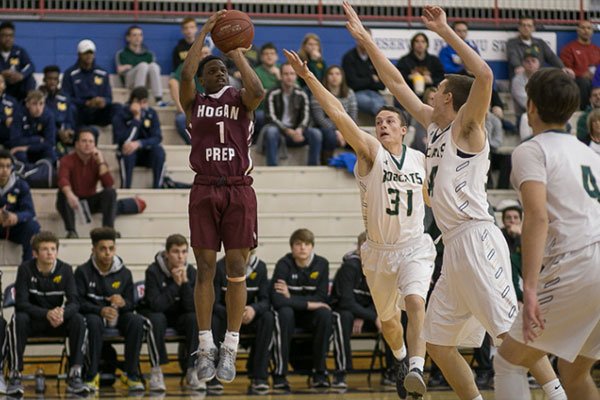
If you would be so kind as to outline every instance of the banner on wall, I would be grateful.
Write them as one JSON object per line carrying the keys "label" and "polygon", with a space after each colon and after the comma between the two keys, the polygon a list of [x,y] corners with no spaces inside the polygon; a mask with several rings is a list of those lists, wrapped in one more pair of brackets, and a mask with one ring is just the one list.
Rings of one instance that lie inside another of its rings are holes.
{"label": "banner on wall", "polygon": [[[427,30],[407,29],[378,29],[372,28],[372,35],[379,48],[382,50],[388,59],[398,59],[407,54],[410,50],[410,40],[416,33],[421,32],[425,34],[429,40],[429,53],[437,56],[441,48],[445,45],[445,41],[435,33]],[[475,30],[469,31],[468,38],[476,43],[483,58],[487,61],[506,61],[506,42],[517,35],[517,31],[482,31]],[[550,32],[535,32],[534,37],[543,39],[546,42],[555,53],[557,44],[556,33]]]}

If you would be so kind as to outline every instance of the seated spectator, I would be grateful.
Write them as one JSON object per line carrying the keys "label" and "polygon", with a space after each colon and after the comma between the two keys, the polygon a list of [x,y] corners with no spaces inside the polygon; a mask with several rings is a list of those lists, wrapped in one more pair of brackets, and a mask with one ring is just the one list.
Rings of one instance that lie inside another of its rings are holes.
{"label": "seated spectator", "polygon": [[332,388],[347,388],[345,376],[348,370],[352,370],[352,355],[350,340],[352,334],[359,334],[363,332],[381,332],[381,322],[378,317],[362,268],[360,253],[361,246],[366,240],[366,232],[362,232],[358,237],[357,249],[348,253],[344,256],[342,265],[335,275],[331,295],[331,305],[333,309],[333,331],[336,368]]}
{"label": "seated spectator", "polygon": [[35,68],[26,50],[21,47],[14,45],[15,27],[13,23],[7,21],[0,24],[0,74],[4,77],[6,84],[6,90],[9,95],[20,101],[24,100],[30,90],[35,89],[35,81],[33,74]]}
{"label": "seated spectator", "polygon": [[[415,131],[413,141],[410,145],[410,147],[416,150],[420,151],[425,154],[427,146],[428,136],[426,127],[424,127],[413,118],[411,117],[410,125],[414,127]],[[437,93],[437,88],[432,86],[424,90],[423,97],[423,103],[433,107],[433,102],[436,91]]]}
{"label": "seated spectator", "polygon": [[[181,74],[183,68],[183,64],[180,64],[171,74],[168,82],[170,94],[176,108],[175,125],[177,132],[187,145],[191,145],[191,139],[186,127],[186,116],[180,101],[179,97]],[[202,93],[205,91],[199,81],[199,77],[197,75],[194,80],[195,82],[197,92]],[[201,60],[211,54],[211,49],[207,46],[203,46]]]}
{"label": "seated spectator", "polygon": [[287,373],[292,336],[295,332],[297,327],[312,333],[312,365],[313,373],[309,381],[311,388],[326,388],[330,386],[327,376],[326,361],[332,327],[332,318],[331,309],[328,304],[329,264],[328,260],[314,253],[314,235],[309,229],[298,229],[290,237],[291,252],[282,257],[276,264],[272,279],[271,298],[279,323],[276,331],[277,339],[281,345],[280,353],[274,356],[282,361],[274,372],[273,385],[274,389],[289,391],[290,387],[286,377]]}
{"label": "seated spectator", "polygon": [[[74,137],[75,150],[62,158],[58,170],[58,184],[59,190],[57,195],[56,208],[64,222],[67,238],[78,238],[75,226],[75,212],[87,219],[92,219],[90,214],[102,212],[102,225],[106,227],[114,227],[117,207],[116,192],[113,186],[114,182],[103,154],[96,146],[96,138],[92,130],[86,127],[82,127],[76,133]],[[97,188],[99,181],[104,189],[97,193]]]}
{"label": "seated spectator", "polygon": [[523,302],[523,295],[521,282],[522,270],[521,236],[522,220],[522,208],[517,204],[502,208],[502,219],[503,227],[501,230],[509,248],[511,262],[513,283],[518,301],[521,303]]}
{"label": "seated spectator", "polygon": [[60,68],[55,65],[51,65],[44,68],[43,84],[39,88],[45,95],[45,106],[47,110],[51,112],[54,117],[57,133],[56,153],[59,158],[69,153],[73,148],[73,139],[76,127],[75,120],[75,109],[69,98],[59,89],[60,75]]}
{"label": "seated spectator", "polygon": [[501,189],[508,189],[510,186],[511,156],[512,155],[500,152],[504,139],[504,131],[502,125],[502,121],[495,115],[491,111],[486,114],[485,126],[488,136],[490,150],[489,187],[493,187],[491,176],[492,171],[499,171],[498,181],[494,188]]}
{"label": "seated spectator", "polygon": [[[445,74],[468,74],[462,61],[453,48],[447,44],[439,51],[439,58],[444,70]],[[455,21],[452,25],[453,29],[461,39],[467,43],[471,48],[479,54],[478,47],[474,41],[467,39],[468,33],[468,24],[464,21]]]}
{"label": "seated spectator", "polygon": [[110,85],[108,72],[97,65],[95,61],[96,45],[90,40],[86,39],[79,42],[77,47],[78,55],[78,59],[76,63],[65,71],[63,75],[62,90],[76,106],[76,120],[77,126],[86,125],[94,125],[105,126],[110,124],[114,108],[112,102],[112,90]]}
{"label": "seated spectator", "polygon": [[419,32],[411,38],[411,48],[409,53],[398,60],[396,65],[405,80],[409,86],[418,96],[422,96],[426,88],[432,86],[437,87],[444,78],[444,70],[439,58],[428,53],[429,40],[424,33]]}
{"label": "seated spectator", "polygon": [[55,145],[56,147],[56,127],[54,117],[51,111],[47,110],[45,106],[44,94],[38,90],[33,90],[27,94],[25,102],[25,109],[22,117],[15,122],[15,126],[11,133],[13,135],[10,140],[11,146],[11,152],[16,160],[25,163],[34,163],[42,159],[46,159],[53,163],[56,159]]}
{"label": "seated spectator", "polygon": [[[341,133],[336,126],[327,115],[317,100],[313,97],[310,103],[312,116],[316,126],[320,128],[323,138],[321,156],[321,165],[328,165],[328,161],[333,155],[336,148],[346,146],[346,143]],[[327,68],[324,75],[323,82],[324,87],[339,99],[348,115],[355,121],[357,120],[358,110],[356,97],[353,91],[347,85],[343,70],[338,65],[334,65]]]}
{"label": "seated spectator", "polygon": [[135,165],[141,165],[152,169],[153,177],[153,188],[162,188],[165,169],[165,151],[161,144],[162,138],[160,123],[157,112],[148,105],[148,90],[143,87],[136,87],[130,94],[129,100],[113,118],[113,128],[114,142],[119,146],[117,155],[119,162],[122,188],[131,188],[133,171]]}
{"label": "seated spectator", "polygon": [[[277,63],[278,59],[277,49],[272,42],[268,42],[261,47],[260,52],[260,64],[255,69],[255,71],[266,91],[279,87],[281,82],[281,73],[279,64]],[[263,101],[255,111],[255,132],[260,132],[265,123],[265,101]]]}
{"label": "seated spectator", "polygon": [[[319,81],[322,81],[327,67],[326,63],[323,57],[322,43],[318,35],[313,33],[307,33],[304,37],[299,50],[298,49],[298,54],[303,61],[306,61],[309,69],[315,75]],[[298,79],[300,86],[306,88],[305,80]]]}
{"label": "seated spectator", "polygon": [[160,74],[161,70],[156,60],[155,54],[143,45],[143,32],[140,26],[134,25],[129,27],[126,33],[126,38],[127,46],[121,50],[116,55],[116,60],[117,72],[121,77],[127,88],[132,89],[138,87],[144,87],[148,84],[158,106],[162,106],[167,105],[162,102],[163,89]]}
{"label": "seated spectator", "polygon": [[[357,42],[355,47],[344,54],[342,61],[342,67],[344,71],[348,85],[355,93],[359,111],[375,116],[381,108],[386,104],[385,99],[379,92],[386,88],[379,78],[377,72],[372,63],[363,45]],[[371,33],[370,29],[366,28],[367,32]]]}
{"label": "seated spectator", "polygon": [[173,49],[172,56],[173,66],[173,70],[175,70],[182,64],[186,57],[188,52],[195,41],[198,30],[197,24],[195,18],[191,17],[187,17],[182,20],[180,25],[183,38],[179,40],[177,44]]}
{"label": "seated spectator", "polygon": [[[587,124],[589,115],[593,110],[600,109],[600,86],[594,86],[591,91],[589,101],[589,105],[586,110],[582,113],[578,119],[577,123],[576,134],[578,139],[582,142],[589,146],[591,139],[589,135],[589,129]],[[596,71],[600,72],[600,68]]]}
{"label": "seated spectator", "polygon": [[515,113],[518,121],[521,116],[527,109],[527,99],[526,86],[529,79],[534,73],[540,69],[540,62],[538,57],[539,55],[533,47],[525,50],[523,58],[523,69],[514,76],[511,82],[511,94],[514,101]]}
{"label": "seated spectator", "polygon": [[[251,347],[247,365],[248,375],[251,380],[251,384],[248,390],[249,394],[265,395],[269,392],[268,371],[270,360],[270,347],[273,340],[275,321],[270,302],[269,283],[266,264],[256,256],[253,250],[248,260],[246,271],[247,300],[242,319],[240,334],[251,333],[255,335],[254,340],[245,343],[242,339],[241,345]],[[227,326],[227,306],[226,302],[228,297],[225,258],[218,260],[214,283],[215,287],[215,299],[213,313],[212,328],[216,342],[223,342]]]}
{"label": "seated spectator", "polygon": [[10,345],[11,365],[8,393],[12,395],[23,395],[24,389],[21,380],[21,374],[23,370],[23,356],[28,337],[45,336],[68,337],[69,353],[69,372],[67,376],[67,393],[84,395],[89,392],[82,379],[82,370],[84,358],[83,348],[86,335],[86,326],[84,318],[79,312],[79,302],[72,267],[58,258],[59,240],[52,232],[43,231],[33,237],[32,244],[34,258],[21,264],[18,268],[15,286],[15,311],[9,332],[11,336]]}
{"label": "seated spectator", "polygon": [[35,211],[29,186],[27,182],[17,177],[13,170],[13,161],[9,151],[0,149],[0,240],[8,240],[22,246],[22,262],[32,259],[31,238],[40,231],[40,227],[36,219]]}
{"label": "seated spectator", "polygon": [[[131,271],[125,266],[122,259],[116,255],[116,232],[111,227],[94,228],[90,233],[92,245],[92,253],[90,259],[75,270],[75,277],[80,305],[80,313],[84,315],[88,328],[89,341],[88,352],[89,364],[87,372],[87,385],[90,390],[98,393],[100,380],[99,367],[105,327],[116,328],[125,340],[125,349],[124,374],[121,378],[131,392],[143,391],[144,387],[138,367],[142,341],[145,333],[144,318],[134,312],[134,289]],[[157,365],[157,361],[151,361],[152,367]],[[153,376],[150,382],[156,381]]]}
{"label": "seated spectator", "polygon": [[590,21],[584,20],[578,22],[577,31],[577,39],[566,44],[562,49],[560,53],[560,57],[566,68],[572,69],[575,76],[575,80],[580,90],[581,99],[580,102],[580,109],[584,110],[588,108],[590,95],[592,87],[592,81],[597,65],[600,64],[600,47],[592,43],[592,39],[594,32],[594,27]]}
{"label": "seated spectator", "polygon": [[6,93],[5,88],[6,88],[4,76],[0,75],[0,149],[3,148],[9,149],[10,145],[10,138],[16,134],[11,134],[11,131],[18,125],[14,123],[21,118],[22,109],[18,101],[14,98]]}
{"label": "seated spectator", "polygon": [[206,390],[206,383],[198,380],[196,368],[194,367],[195,357],[191,356],[192,351],[198,347],[198,332],[194,304],[194,285],[196,277],[196,270],[192,265],[187,263],[187,259],[189,248],[186,238],[179,234],[167,236],[165,250],[158,252],[153,263],[148,266],[145,273],[145,290],[144,297],[140,306],[140,313],[150,320],[152,324],[152,330],[157,347],[159,362],[162,366],[169,362],[165,341],[165,334],[167,327],[175,328],[178,334],[185,337],[184,346],[185,350],[183,363],[187,368],[185,376],[185,388],[192,390]]}
{"label": "seated spectator", "polygon": [[320,130],[309,127],[310,120],[309,101],[307,94],[296,86],[297,75],[291,65],[284,63],[281,67],[282,80],[280,87],[270,90],[266,97],[266,117],[267,125],[262,129],[261,134],[263,142],[267,160],[267,165],[272,166],[278,165],[279,151],[281,145],[293,147],[309,146],[308,165],[318,165],[322,146],[322,134]]}
{"label": "seated spectator", "polygon": [[593,149],[596,153],[600,154],[600,109],[596,109],[591,111],[588,117],[587,122],[588,131],[590,140],[589,147]]}

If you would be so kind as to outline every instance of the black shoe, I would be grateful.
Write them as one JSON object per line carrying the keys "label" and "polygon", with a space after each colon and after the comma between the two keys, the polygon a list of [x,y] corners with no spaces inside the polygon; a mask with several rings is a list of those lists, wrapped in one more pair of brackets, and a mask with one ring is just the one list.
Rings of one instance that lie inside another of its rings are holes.
{"label": "black shoe", "polygon": [[330,384],[325,373],[323,372],[315,372],[311,377],[309,383],[311,388],[329,388]]}
{"label": "black shoe", "polygon": [[481,390],[488,390],[493,389],[493,378],[494,376],[493,371],[477,371],[476,374],[475,382],[477,387]]}
{"label": "black shoe", "polygon": [[89,392],[88,388],[84,383],[81,374],[81,370],[78,368],[72,368],[69,373],[67,380],[67,393],[80,394],[86,394]]}
{"label": "black shoe", "polygon": [[423,378],[423,372],[417,368],[412,368],[405,378],[404,382],[404,386],[409,395],[414,399],[421,399],[428,389]]}
{"label": "black shoe", "polygon": [[7,394],[12,396],[19,397],[23,396],[24,392],[24,387],[22,383],[22,376],[20,372],[16,371],[11,371],[9,374],[9,379],[7,387]]}
{"label": "black shoe", "polygon": [[79,238],[79,237],[76,231],[67,231],[66,239],[75,239]]}
{"label": "black shoe", "polygon": [[348,387],[347,383],[346,382],[346,376],[345,372],[341,371],[339,371],[334,373],[333,383],[332,381],[331,387],[337,389],[347,389]]}
{"label": "black shoe", "polygon": [[273,378],[273,389],[275,390],[284,392],[289,393],[291,392],[291,388],[289,383],[286,377],[282,375],[274,375]]}
{"label": "black shoe", "polygon": [[397,370],[396,379],[396,389],[398,396],[402,399],[406,399],[407,393],[404,383],[405,378],[409,372],[409,368],[408,357],[405,357],[402,361],[395,360]]}
{"label": "black shoe", "polygon": [[267,380],[259,379],[253,379],[250,386],[248,390],[248,394],[253,395],[264,395],[268,394],[270,388],[268,383]]}
{"label": "black shoe", "polygon": [[206,387],[208,391],[215,392],[220,392],[224,390],[224,386],[223,385],[218,379],[214,378],[208,382],[207,383]]}

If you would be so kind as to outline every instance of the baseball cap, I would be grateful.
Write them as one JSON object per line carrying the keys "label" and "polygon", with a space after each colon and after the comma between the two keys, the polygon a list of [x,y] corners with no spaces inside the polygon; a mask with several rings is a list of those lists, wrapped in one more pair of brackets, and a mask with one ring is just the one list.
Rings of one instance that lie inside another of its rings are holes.
{"label": "baseball cap", "polygon": [[534,47],[530,47],[530,48],[525,49],[523,59],[530,57],[539,58],[539,51]]}
{"label": "baseball cap", "polygon": [[89,40],[90,39],[86,39],[81,41],[80,41],[77,47],[78,54],[79,53],[85,53],[91,51],[95,53],[96,51],[96,47],[93,41]]}

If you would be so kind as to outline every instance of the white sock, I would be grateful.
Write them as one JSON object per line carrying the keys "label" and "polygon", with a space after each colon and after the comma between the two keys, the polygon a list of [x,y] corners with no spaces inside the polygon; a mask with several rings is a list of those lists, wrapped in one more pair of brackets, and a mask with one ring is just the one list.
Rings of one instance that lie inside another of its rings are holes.
{"label": "white sock", "polygon": [[425,359],[422,357],[415,356],[409,358],[409,371],[414,370],[412,369],[416,368],[422,372],[424,367]]}
{"label": "white sock", "polygon": [[199,341],[199,347],[202,349],[209,349],[214,348],[216,347],[214,343],[212,332],[211,330],[202,330],[204,331],[199,331],[198,335]]}
{"label": "white sock", "polygon": [[484,400],[481,394],[479,395],[472,400]]}
{"label": "white sock", "polygon": [[495,385],[495,400],[513,400],[517,399],[522,400],[530,400],[530,391],[527,376],[527,369],[517,365],[511,364],[498,353],[494,358],[493,362],[495,373],[494,379]]}
{"label": "white sock", "polygon": [[558,378],[557,378],[541,386],[542,387],[547,396],[549,400],[567,400],[566,394]]}
{"label": "white sock", "polygon": [[401,349],[393,350],[392,351],[395,358],[400,361],[404,359],[407,356],[407,352],[406,347],[404,344]]}
{"label": "white sock", "polygon": [[239,342],[239,332],[237,332],[227,331],[223,342],[222,345],[228,347],[237,351],[238,346]]}

